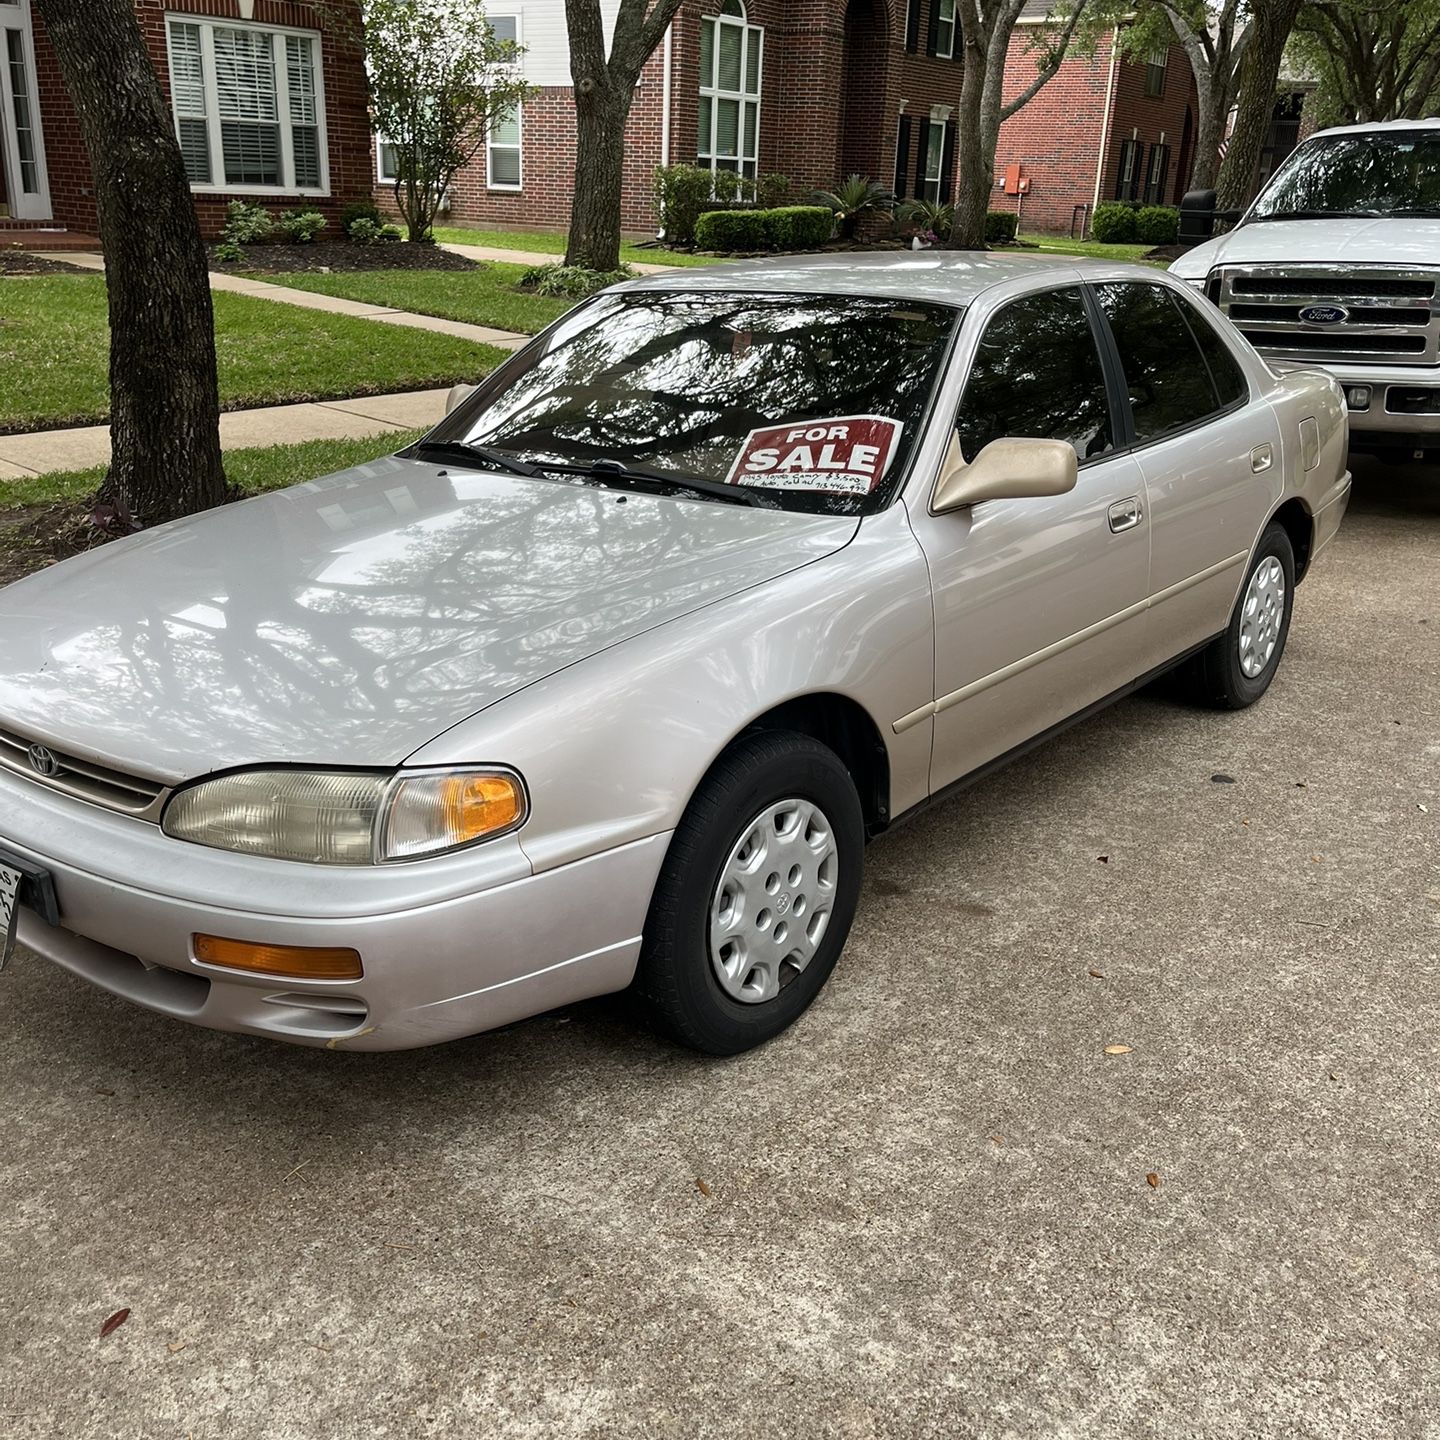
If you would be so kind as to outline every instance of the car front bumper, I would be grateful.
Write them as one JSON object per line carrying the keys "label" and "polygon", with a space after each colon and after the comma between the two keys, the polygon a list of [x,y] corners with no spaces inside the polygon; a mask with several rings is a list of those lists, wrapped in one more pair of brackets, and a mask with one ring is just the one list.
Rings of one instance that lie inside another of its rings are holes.
{"label": "car front bumper", "polygon": [[[533,875],[515,836],[429,863],[356,869],[299,865],[209,850],[165,837],[154,825],[105,811],[0,774],[0,847],[49,870],[60,907],[58,927],[28,908],[20,910],[20,944],[114,995],[189,1023],[313,1046],[376,1051],[412,1048],[468,1035],[626,986],[634,974],[646,911],[670,836],[656,835]],[[289,946],[354,948],[362,956],[363,977],[343,982],[282,978],[208,966],[193,958],[196,933]]]}
{"label": "car front bumper", "polygon": [[1271,367],[1281,373],[1293,370],[1323,370],[1337,378],[1345,395],[1352,441],[1357,448],[1402,446],[1417,448],[1440,445],[1440,370],[1432,366],[1403,366],[1347,364],[1318,360],[1304,362],[1266,358]]}

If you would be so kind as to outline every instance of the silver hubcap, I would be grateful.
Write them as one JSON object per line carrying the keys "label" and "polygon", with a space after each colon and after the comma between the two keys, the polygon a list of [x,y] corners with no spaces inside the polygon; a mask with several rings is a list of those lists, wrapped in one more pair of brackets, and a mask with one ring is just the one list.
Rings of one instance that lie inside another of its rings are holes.
{"label": "silver hubcap", "polygon": [[837,892],[838,853],[832,827],[824,813],[810,801],[792,797],[770,805],[747,824],[722,869],[709,912],[709,955],[715,973],[727,996],[746,1004],[770,1000],[806,968],[815,955],[827,929]]}
{"label": "silver hubcap", "polygon": [[1239,658],[1242,671],[1247,678],[1255,678],[1263,672],[1272,660],[1278,643],[1285,610],[1285,584],[1284,573],[1279,561],[1272,556],[1266,556],[1252,576],[1244,598],[1239,635]]}

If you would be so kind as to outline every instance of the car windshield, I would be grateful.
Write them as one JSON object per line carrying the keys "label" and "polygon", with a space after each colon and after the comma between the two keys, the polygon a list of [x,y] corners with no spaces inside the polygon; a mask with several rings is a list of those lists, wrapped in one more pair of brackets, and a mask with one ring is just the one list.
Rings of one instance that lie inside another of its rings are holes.
{"label": "car windshield", "polygon": [[1387,216],[1411,214],[1440,215],[1440,131],[1392,131],[1319,137],[1302,146],[1258,198],[1247,219],[1258,220],[1303,217]]}
{"label": "car windshield", "polygon": [[895,492],[912,457],[960,308],[881,297],[657,290],[605,294],[578,308],[493,376],[429,437],[429,442],[483,447],[495,456],[583,471],[598,463],[600,483],[624,470],[745,487],[753,499],[775,508],[855,515],[881,508]]}

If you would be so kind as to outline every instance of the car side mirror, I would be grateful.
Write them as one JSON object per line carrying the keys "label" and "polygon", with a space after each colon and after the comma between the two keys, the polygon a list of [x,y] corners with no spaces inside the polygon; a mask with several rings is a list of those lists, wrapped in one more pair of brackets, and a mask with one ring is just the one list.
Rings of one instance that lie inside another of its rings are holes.
{"label": "car side mirror", "polygon": [[477,386],[457,382],[450,390],[447,395],[445,405],[445,416],[449,415],[465,401],[474,392]]}
{"label": "car side mirror", "polygon": [[1063,494],[1075,489],[1079,464],[1075,448],[1067,442],[1047,439],[1001,438],[986,444],[970,464],[963,463],[957,436],[951,447],[946,468],[935,490],[931,509],[939,514],[991,500],[1010,498],[1037,498]]}

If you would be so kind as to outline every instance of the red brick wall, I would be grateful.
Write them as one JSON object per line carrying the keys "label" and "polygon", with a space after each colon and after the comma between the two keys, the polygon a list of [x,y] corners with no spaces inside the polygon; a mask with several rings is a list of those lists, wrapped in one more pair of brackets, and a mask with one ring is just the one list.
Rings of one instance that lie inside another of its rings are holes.
{"label": "red brick wall", "polygon": [[[320,30],[330,196],[243,196],[270,209],[314,208],[325,214],[337,233],[340,213],[346,205],[369,197],[373,180],[365,79],[360,49],[340,26],[324,24],[313,7],[290,0],[256,0],[253,22]],[[64,89],[56,59],[38,12],[34,14],[37,80],[54,221],[78,230],[93,230],[97,222],[90,168],[81,143],[78,121]],[[239,20],[238,0],[134,0],[139,23],[168,101],[169,87],[165,17],[168,12]],[[207,193],[194,197],[203,233],[211,237],[219,231],[232,195]]]}

